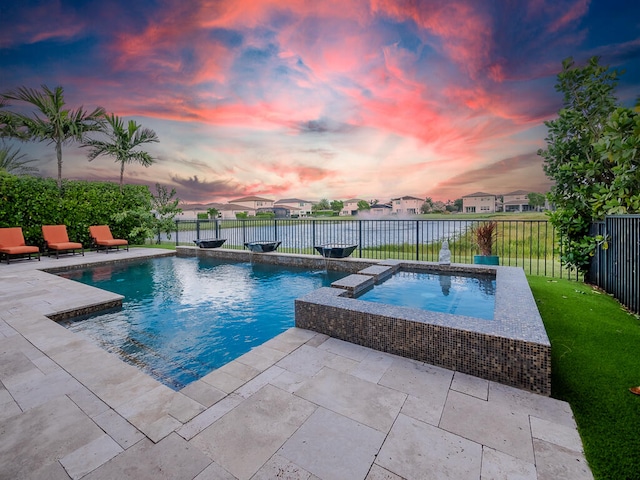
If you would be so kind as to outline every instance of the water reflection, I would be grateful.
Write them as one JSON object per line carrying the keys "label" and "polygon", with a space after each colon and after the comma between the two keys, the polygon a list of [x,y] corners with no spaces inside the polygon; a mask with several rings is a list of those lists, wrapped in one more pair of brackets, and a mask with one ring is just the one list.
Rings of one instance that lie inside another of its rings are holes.
{"label": "water reflection", "polygon": [[447,275],[441,274],[439,276],[439,282],[441,287],[442,293],[445,296],[449,296],[452,283],[452,280],[451,275]]}

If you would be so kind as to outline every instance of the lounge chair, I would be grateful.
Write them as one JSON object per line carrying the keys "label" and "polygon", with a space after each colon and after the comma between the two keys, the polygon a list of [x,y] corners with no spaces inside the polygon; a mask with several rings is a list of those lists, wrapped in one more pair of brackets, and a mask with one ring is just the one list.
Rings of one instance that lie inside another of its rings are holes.
{"label": "lounge chair", "polygon": [[10,227],[8,228],[0,228],[0,254],[4,255],[8,265],[10,262],[10,256],[28,255],[28,258],[31,259],[31,255],[35,254],[40,261],[40,254],[38,246],[27,246],[25,243],[21,227]]}
{"label": "lounge chair", "polygon": [[101,225],[97,226],[90,226],[89,229],[93,244],[98,252],[100,247],[104,247],[106,253],[108,253],[109,248],[115,247],[118,251],[120,246],[126,246],[126,250],[129,251],[128,241],[123,239],[114,239],[108,225]]}
{"label": "lounge chair", "polygon": [[56,252],[56,258],[59,258],[59,253],[71,251],[75,256],[75,250],[80,250],[84,257],[84,251],[82,243],[72,242],[70,243],[65,225],[42,225],[42,231],[46,248],[49,255],[50,255],[52,250]]}

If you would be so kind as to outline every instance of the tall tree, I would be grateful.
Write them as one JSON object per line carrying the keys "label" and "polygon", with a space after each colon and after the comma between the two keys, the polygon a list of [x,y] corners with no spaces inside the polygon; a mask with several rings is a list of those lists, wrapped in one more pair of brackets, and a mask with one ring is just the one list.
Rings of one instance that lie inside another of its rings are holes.
{"label": "tall tree", "polygon": [[20,149],[5,145],[3,141],[0,145],[0,171],[4,171],[13,174],[26,174],[38,172],[38,168],[30,165],[29,164],[38,161],[35,159],[30,159],[26,158],[26,154],[20,154]]}
{"label": "tall tree", "polygon": [[536,208],[534,209],[538,210],[545,205],[545,201],[546,199],[544,195],[536,192],[530,192],[527,196],[528,201],[530,206]]}
{"label": "tall tree", "polygon": [[361,211],[370,210],[371,206],[370,203],[364,200],[361,200],[357,202],[357,207],[359,211]]}
{"label": "tall tree", "polygon": [[323,198],[316,204],[312,205],[312,211],[326,210],[330,210],[331,208],[329,201],[325,198]]}
{"label": "tall tree", "polygon": [[563,94],[563,108],[559,111],[557,119],[545,122],[548,129],[547,148],[538,152],[544,159],[544,171],[554,182],[548,198],[556,207],[556,211],[550,214],[550,221],[559,231],[563,263],[570,269],[578,268],[582,273],[588,270],[592,253],[599,239],[589,237],[590,223],[599,216],[593,209],[593,202],[602,185],[610,185],[616,175],[611,169],[602,165],[602,155],[596,151],[595,146],[600,140],[609,118],[616,107],[615,89],[617,85],[619,72],[600,65],[598,57],[592,57],[585,66],[578,67],[571,58],[563,60],[562,69],[557,78],[556,90]]}
{"label": "tall tree", "polygon": [[434,203],[431,197],[426,197],[425,202],[422,204],[420,209],[423,214],[431,213]]}
{"label": "tall tree", "polygon": [[341,210],[342,210],[344,206],[344,202],[339,200],[334,200],[330,202],[330,206],[331,210],[333,210],[335,214],[339,214]]}
{"label": "tall tree", "polygon": [[90,151],[88,157],[90,162],[99,156],[104,155],[115,157],[115,161],[120,163],[120,190],[122,191],[124,171],[126,163],[138,163],[144,167],[148,167],[153,164],[155,160],[148,152],[138,149],[139,145],[158,142],[159,140],[155,132],[151,129],[143,128],[133,120],[129,120],[126,126],[123,120],[114,114],[110,114],[105,117],[106,121],[105,127],[101,130],[108,138],[108,140],[102,140],[88,139],[83,146],[89,147]]}
{"label": "tall tree", "polygon": [[2,95],[4,100],[14,100],[26,103],[36,107],[38,111],[31,116],[14,112],[6,112],[8,124],[12,126],[9,132],[11,136],[38,141],[45,141],[55,146],[58,168],[58,188],[62,186],[62,146],[73,141],[82,142],[88,132],[98,130],[101,126],[101,119],[105,112],[101,106],[88,113],[81,107],[75,110],[65,109],[64,93],[62,86],[57,86],[52,90],[43,84],[40,90],[22,87]]}
{"label": "tall tree", "polygon": [[[166,186],[156,183],[156,190],[157,194],[152,198],[152,203],[156,218],[156,227],[158,231],[166,234],[168,239],[171,239],[171,233],[176,226],[174,222],[174,217],[183,211],[179,206],[180,200],[177,196],[177,191],[173,188],[169,191]],[[157,238],[159,242],[160,237]]]}

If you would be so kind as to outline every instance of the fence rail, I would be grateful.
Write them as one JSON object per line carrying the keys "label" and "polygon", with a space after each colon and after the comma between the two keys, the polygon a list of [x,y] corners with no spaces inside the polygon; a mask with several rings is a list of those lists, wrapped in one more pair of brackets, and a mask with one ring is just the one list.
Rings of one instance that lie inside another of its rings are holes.
{"label": "fence rail", "polygon": [[598,248],[591,262],[588,280],[611,294],[634,313],[640,313],[640,215],[621,215],[606,217],[604,221],[592,224],[590,235],[601,235],[606,239],[607,249],[603,245]]}
{"label": "fence rail", "polygon": [[[285,219],[253,219],[219,220],[177,220],[175,230],[171,236],[159,235],[158,241],[174,243],[178,245],[192,245],[195,239],[226,238],[224,248],[243,249],[245,242],[262,241],[281,241],[279,251],[288,253],[315,254],[314,246],[330,243],[354,244],[358,247],[351,256],[362,258],[383,259],[391,258],[409,260],[437,261],[443,240],[448,240],[453,263],[473,263],[473,258],[477,251],[472,240],[472,228],[488,220],[453,219],[433,220],[424,219],[404,220],[395,219],[379,220]],[[557,238],[555,228],[545,220],[490,220],[498,223],[497,236],[493,252],[500,257],[500,265],[522,267],[527,274],[565,278],[577,275],[562,268],[556,242]]]}

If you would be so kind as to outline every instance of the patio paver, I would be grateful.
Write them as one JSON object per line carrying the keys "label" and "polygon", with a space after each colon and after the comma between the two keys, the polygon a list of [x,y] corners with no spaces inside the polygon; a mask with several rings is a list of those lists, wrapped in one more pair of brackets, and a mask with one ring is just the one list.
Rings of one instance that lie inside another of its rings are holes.
{"label": "patio paver", "polygon": [[569,405],[557,400],[336,340],[310,331],[293,328],[177,393],[44,316],[111,299],[113,294],[81,289],[76,283],[34,269],[71,266],[157,255],[158,249],[134,249],[108,255],[97,253],[0,265],[0,465],[0,478],[67,479],[150,479],[221,480],[286,478],[307,480],[330,479],[368,480],[492,478],[547,479],[592,479]]}

